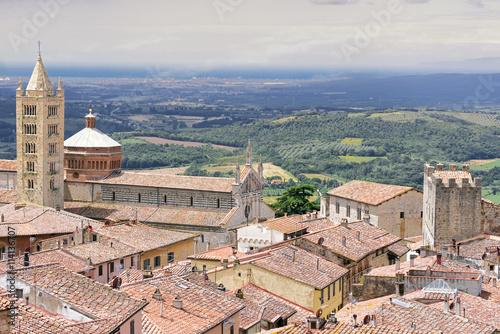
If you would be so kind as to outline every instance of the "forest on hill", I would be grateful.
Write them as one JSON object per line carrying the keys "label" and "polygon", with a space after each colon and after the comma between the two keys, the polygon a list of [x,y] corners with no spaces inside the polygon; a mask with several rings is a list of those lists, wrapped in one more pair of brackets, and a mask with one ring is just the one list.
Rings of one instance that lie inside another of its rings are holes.
{"label": "forest on hill", "polygon": [[[254,155],[262,154],[265,161],[271,162],[297,176],[306,173],[321,173],[336,177],[342,180],[361,179],[379,182],[405,185],[422,188],[423,163],[454,162],[463,163],[472,159],[497,159],[500,151],[500,127],[483,125],[468,121],[449,113],[413,111],[420,116],[401,121],[387,120],[372,112],[366,112],[358,115],[345,113],[327,114],[314,112],[298,115],[282,120],[261,120],[243,124],[238,123],[220,128],[208,129],[194,132],[172,133],[152,131],[143,131],[127,135],[144,135],[241,147],[245,147],[248,139],[251,139]],[[487,182],[493,183],[494,179],[490,174],[498,171],[492,170],[476,170],[473,175],[485,177]],[[210,159],[206,158],[195,160],[200,163],[206,163]],[[233,153],[242,155],[243,149]]]}

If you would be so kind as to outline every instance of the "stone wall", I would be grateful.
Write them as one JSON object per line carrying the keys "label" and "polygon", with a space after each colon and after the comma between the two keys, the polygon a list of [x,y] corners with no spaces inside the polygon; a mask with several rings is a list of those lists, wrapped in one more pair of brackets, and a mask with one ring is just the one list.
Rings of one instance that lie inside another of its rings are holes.
{"label": "stone wall", "polygon": [[363,276],[363,284],[357,284],[353,286],[353,294],[356,298],[361,299],[367,299],[374,298],[391,294],[395,294],[395,282],[396,278],[388,276],[371,276],[368,274]]}
{"label": "stone wall", "polygon": [[481,203],[481,233],[490,233],[500,235],[500,205],[492,203],[493,202],[483,200]]}

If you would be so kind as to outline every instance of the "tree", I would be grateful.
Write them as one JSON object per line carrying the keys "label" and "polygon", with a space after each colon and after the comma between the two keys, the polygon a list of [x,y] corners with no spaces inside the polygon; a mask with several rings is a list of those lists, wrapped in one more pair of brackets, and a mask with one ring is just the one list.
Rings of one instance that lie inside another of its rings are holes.
{"label": "tree", "polygon": [[276,217],[280,217],[285,215],[285,213],[292,215],[293,214],[301,214],[309,212],[320,209],[320,205],[314,203],[309,201],[309,197],[316,195],[316,188],[312,185],[306,184],[302,184],[287,189],[280,198],[279,197],[275,203],[270,206],[276,211],[275,214]]}

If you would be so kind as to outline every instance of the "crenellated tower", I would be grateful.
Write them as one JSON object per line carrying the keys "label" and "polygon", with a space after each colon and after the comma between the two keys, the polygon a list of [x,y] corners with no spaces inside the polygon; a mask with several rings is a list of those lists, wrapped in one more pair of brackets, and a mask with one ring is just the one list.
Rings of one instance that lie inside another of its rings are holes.
{"label": "crenellated tower", "polygon": [[481,178],[472,179],[470,172],[469,165],[463,165],[461,171],[457,170],[456,165],[450,164],[449,170],[443,170],[443,164],[437,164],[436,168],[427,164],[424,167],[423,222],[422,226],[423,244],[428,245],[433,249],[438,249],[440,245],[452,243],[452,239],[458,240],[462,240],[474,237],[482,233],[481,228],[481,194],[482,182]]}
{"label": "crenellated tower", "polygon": [[16,94],[17,165],[18,200],[62,209],[64,205],[64,178],[63,173],[64,151],[64,92],[60,77],[56,94],[43,64],[40,53],[37,62],[25,91],[22,87],[22,82],[20,78]]}

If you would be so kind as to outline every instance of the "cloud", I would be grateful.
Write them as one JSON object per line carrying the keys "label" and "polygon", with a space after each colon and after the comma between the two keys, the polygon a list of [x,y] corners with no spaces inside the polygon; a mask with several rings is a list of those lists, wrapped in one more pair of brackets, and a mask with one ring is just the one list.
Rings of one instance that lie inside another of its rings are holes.
{"label": "cloud", "polygon": [[483,5],[482,0],[466,0],[467,3],[474,5],[479,8],[480,8],[484,7],[484,3]]}

